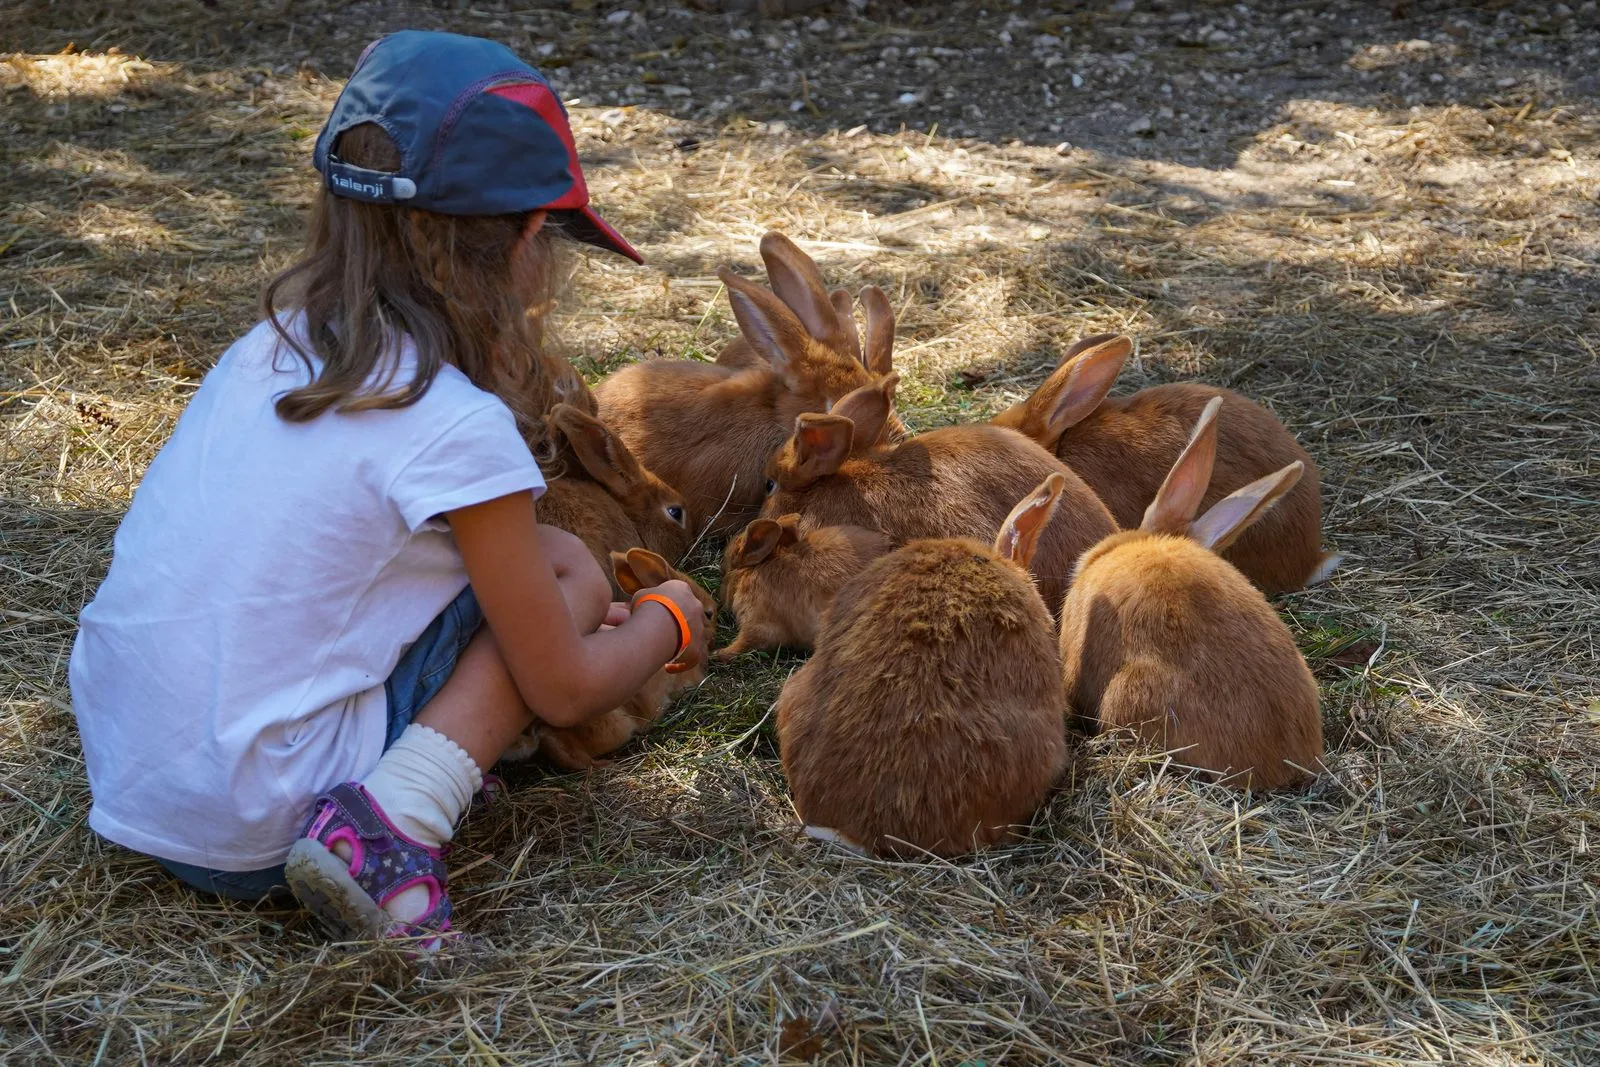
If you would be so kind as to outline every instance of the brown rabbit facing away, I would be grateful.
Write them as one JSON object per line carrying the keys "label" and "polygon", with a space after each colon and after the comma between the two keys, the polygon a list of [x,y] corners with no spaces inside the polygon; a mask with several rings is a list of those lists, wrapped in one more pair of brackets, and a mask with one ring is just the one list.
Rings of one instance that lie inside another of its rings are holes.
{"label": "brown rabbit facing away", "polygon": [[1063,607],[1060,637],[1061,662],[1070,707],[1082,718],[1106,728],[1130,730],[1186,766],[1204,769],[1233,787],[1267,790],[1301,783],[1319,771],[1323,753],[1318,687],[1285,624],[1257,588],[1218,554],[1294,487],[1304,468],[1299,460],[1235,491],[1195,518],[1206,494],[1218,441],[1217,414],[1225,400],[1215,396],[1205,406],[1192,436],[1147,509],[1139,529],[1115,533],[1084,555]]}
{"label": "brown rabbit facing away", "polygon": [[897,377],[892,374],[877,384],[861,388],[842,399],[829,414],[808,413],[797,417],[794,433],[768,465],[773,490],[762,511],[766,519],[797,512],[811,526],[853,525],[880,531],[899,542],[921,538],[970,537],[988,541],[998,532],[1012,504],[1053,472],[1065,476],[1059,514],[1045,531],[1033,569],[1045,604],[1056,613],[1070,581],[1073,565],[1081,553],[1118,528],[1097,495],[1054,455],[1015,430],[988,425],[947,426],[891,445],[882,444]]}
{"label": "brown rabbit facing away", "polygon": [[731,540],[724,554],[722,598],[738,620],[739,630],[732,642],[712,657],[723,662],[747,651],[781,647],[813,649],[823,614],[841,585],[895,545],[887,535],[857,526],[830,526],[804,530],[797,513],[772,519],[758,518]]}
{"label": "brown rabbit facing away", "polygon": [[622,705],[575,727],[559,728],[536,721],[501,759],[522,760],[540,752],[562,769],[577,771],[607,765],[601,757],[626,745],[632,738],[649,728],[678,694],[702,682],[715,624],[716,603],[708,593],[689,576],[672,568],[661,556],[639,547],[609,556],[615,582],[627,596],[675,578],[687,582],[705,611],[705,646],[699,649],[697,666],[680,673],[656,672],[635,695]]}
{"label": "brown rabbit facing away", "polygon": [[[730,534],[756,516],[765,492],[765,463],[788,435],[798,413],[826,410],[850,391],[878,379],[888,368],[860,360],[853,318],[842,322],[813,262],[782,234],[768,233],[761,242],[770,275],[796,307],[725,269],[719,272],[746,343],[763,358],[739,367],[692,361],[651,361],[622,368],[594,388],[600,415],[644,465],[683,494],[691,512],[710,522],[712,534]],[[870,318],[889,310],[886,296],[871,287],[862,294]],[[892,313],[888,342],[877,347],[892,352]]]}
{"label": "brown rabbit facing away", "polygon": [[1065,768],[1064,702],[1052,620],[1026,569],[1063,493],[1067,476],[1057,471],[1023,499],[1003,522],[992,547],[965,538],[916,540],[874,561],[842,587],[824,620],[815,655],[789,678],[779,697],[776,714],[781,759],[795,806],[812,835],[863,851],[887,856],[959,856],[1005,840],[1038,808]]}
{"label": "brown rabbit facing away", "polygon": [[1223,397],[1229,410],[1219,426],[1214,474],[1202,507],[1207,507],[1259,477],[1299,461],[1305,474],[1282,501],[1227,549],[1223,556],[1268,594],[1289,592],[1327,579],[1343,557],[1321,551],[1320,481],[1316,466],[1304,448],[1270,411],[1235,391],[1198,383],[1170,383],[1148,387],[1125,397],[1108,396],[1132,348],[1129,338],[1103,333],[1082,339],[1069,349],[1056,371],[1027,399],[994,417],[992,424],[1017,429],[1059,456],[1100,496],[1120,526],[1134,528],[1188,438],[1188,433],[1211,398]]}
{"label": "brown rabbit facing away", "polygon": [[640,464],[619,438],[598,419],[569,404],[557,404],[548,417],[548,423],[557,430],[578,470],[551,480],[537,505],[539,521],[577,535],[607,574],[613,574],[611,552],[641,546],[672,561],[680,558],[693,543],[694,518],[682,496]]}

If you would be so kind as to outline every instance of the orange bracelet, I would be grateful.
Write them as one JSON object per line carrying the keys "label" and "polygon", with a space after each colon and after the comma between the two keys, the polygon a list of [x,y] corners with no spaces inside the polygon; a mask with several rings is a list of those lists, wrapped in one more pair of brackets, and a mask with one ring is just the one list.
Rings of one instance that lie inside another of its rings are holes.
{"label": "orange bracelet", "polygon": [[641,603],[652,602],[662,605],[669,611],[678,627],[679,633],[679,646],[666,669],[670,671],[675,664],[681,671],[685,666],[674,663],[689,646],[691,639],[691,630],[688,622],[679,607],[666,596],[656,593],[644,593],[633,602],[634,611]]}

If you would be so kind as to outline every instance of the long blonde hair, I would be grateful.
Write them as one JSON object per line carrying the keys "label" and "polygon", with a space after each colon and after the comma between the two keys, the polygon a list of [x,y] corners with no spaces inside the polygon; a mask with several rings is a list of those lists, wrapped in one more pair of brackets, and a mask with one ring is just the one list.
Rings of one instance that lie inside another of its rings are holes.
{"label": "long blonde hair", "polygon": [[[263,311],[279,336],[304,362],[313,380],[276,400],[277,415],[291,422],[310,421],[330,409],[341,412],[403,407],[418,401],[446,362],[509,405],[540,463],[553,463],[557,454],[543,416],[562,400],[592,411],[595,406],[583,381],[565,360],[545,353],[545,312],[553,306],[560,222],[553,215],[512,262],[532,213],[488,216],[453,216],[332,196],[324,187],[316,198],[306,250],[298,261],[274,277],[263,290]],[[394,172],[400,168],[399,150],[383,128],[370,123],[353,127],[341,136],[335,149],[342,160],[367,169]],[[403,337],[416,347],[416,372],[408,381],[396,381],[392,360]],[[283,311],[304,314],[304,330],[298,340],[278,317]]]}

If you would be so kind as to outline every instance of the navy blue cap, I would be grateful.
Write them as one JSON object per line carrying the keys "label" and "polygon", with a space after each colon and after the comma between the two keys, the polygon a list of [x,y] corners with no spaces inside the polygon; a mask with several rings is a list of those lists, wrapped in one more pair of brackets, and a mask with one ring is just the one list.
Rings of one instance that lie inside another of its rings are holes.
{"label": "navy blue cap", "polygon": [[[642,263],[641,257],[621,235],[592,210],[565,109],[543,75],[496,41],[448,33],[406,30],[378,39],[365,49],[316,141],[313,160],[331,194],[367,202],[399,204],[449,215],[499,215],[543,209],[567,213],[565,231],[573,236]],[[363,169],[340,160],[332,149],[341,133],[363,123],[376,123],[392,137],[402,157],[399,171],[392,173]]]}

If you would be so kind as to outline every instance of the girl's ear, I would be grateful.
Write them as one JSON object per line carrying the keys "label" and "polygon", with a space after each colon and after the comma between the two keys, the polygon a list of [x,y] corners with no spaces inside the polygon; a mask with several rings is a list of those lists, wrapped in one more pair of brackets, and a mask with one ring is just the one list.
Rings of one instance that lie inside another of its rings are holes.
{"label": "girl's ear", "polygon": [[611,551],[610,556],[615,578],[619,587],[627,595],[631,596],[643,589],[659,586],[673,577],[673,572],[669,564],[661,556],[642,548],[631,548],[625,553]]}
{"label": "girl's ear", "polygon": [[[1089,416],[1100,406],[1114,385],[1132,348],[1130,339],[1123,336],[1113,336],[1085,350],[1057,369],[1036,395],[1043,405],[1048,402],[1045,428],[1058,440],[1065,431]],[[1053,384],[1054,398],[1048,397]]]}
{"label": "girl's ear", "polygon": [[567,440],[583,469],[615,497],[624,498],[644,480],[643,468],[623,443],[599,420],[569,404],[563,403],[553,407],[549,419]]}
{"label": "girl's ear", "polygon": [[879,444],[883,437],[893,409],[893,396],[898,380],[898,375],[891,374],[878,382],[857,388],[840,399],[831,409],[831,414],[848,419],[853,426],[849,452],[859,452]]}
{"label": "girl's ear", "polygon": [[540,209],[530,213],[519,239],[522,243],[528,242],[541,231],[548,218],[548,210]]}
{"label": "girl's ear", "polygon": [[1027,570],[1035,553],[1040,535],[1052,517],[1064,489],[1065,477],[1061,472],[1054,472],[1012,510],[999,531],[993,546],[996,553]]}
{"label": "girl's ear", "polygon": [[797,417],[794,439],[794,475],[808,483],[837,472],[850,453],[854,425],[849,418],[834,414],[805,413]]}
{"label": "girl's ear", "polygon": [[864,363],[868,370],[875,374],[884,375],[891,372],[895,330],[895,316],[886,294],[876,286],[867,286],[861,291],[860,298],[866,313],[866,338]]}
{"label": "girl's ear", "polygon": [[1217,552],[1223,551],[1250,525],[1258,519],[1298,483],[1304,469],[1303,461],[1295,462],[1236,491],[1216,503],[1190,525],[1190,536],[1198,543]]}
{"label": "girl's ear", "polygon": [[742,334],[755,350],[787,377],[806,349],[809,335],[799,319],[776,295],[747,281],[726,268],[720,268],[717,276],[727,288],[730,304]]}
{"label": "girl's ear", "polygon": [[832,344],[841,339],[834,308],[828,297],[819,271],[814,261],[782,233],[773,231],[764,235],[760,243],[760,254],[766,267],[769,283],[780,300],[791,310],[812,338]]}
{"label": "girl's ear", "polygon": [[[547,210],[537,210],[530,213],[511,251],[507,273],[514,291],[531,313],[546,314],[555,304],[549,299],[548,284],[548,265],[533,258],[533,249],[537,238],[547,220]],[[548,305],[535,311],[534,306],[542,301]]]}
{"label": "girl's ear", "polygon": [[1185,535],[1208,488],[1214,461],[1216,442],[1216,416],[1222,404],[1222,397],[1213,397],[1206,405],[1184,450],[1172,467],[1153,501],[1147,508],[1140,528],[1149,532]]}
{"label": "girl's ear", "polygon": [[841,289],[836,289],[829,294],[841,338],[847,346],[849,354],[864,365],[864,358],[854,316],[854,302],[848,291]]}

